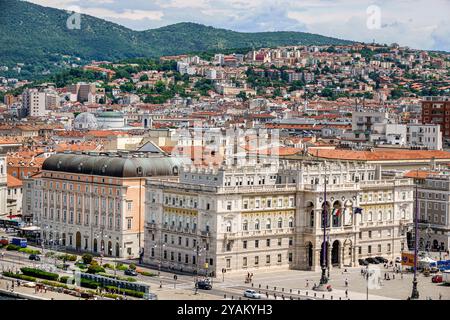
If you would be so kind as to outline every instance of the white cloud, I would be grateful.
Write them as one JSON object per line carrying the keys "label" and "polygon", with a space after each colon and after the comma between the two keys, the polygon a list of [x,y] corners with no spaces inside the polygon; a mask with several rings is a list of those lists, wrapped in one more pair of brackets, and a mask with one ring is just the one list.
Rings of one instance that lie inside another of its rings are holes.
{"label": "white cloud", "polygon": [[103,18],[108,19],[108,18],[113,19],[118,19],[141,20],[146,19],[153,20],[161,20],[164,15],[162,11],[138,10],[126,9],[120,12],[113,11],[113,10],[96,7],[92,7],[88,8],[81,8],[81,13]]}

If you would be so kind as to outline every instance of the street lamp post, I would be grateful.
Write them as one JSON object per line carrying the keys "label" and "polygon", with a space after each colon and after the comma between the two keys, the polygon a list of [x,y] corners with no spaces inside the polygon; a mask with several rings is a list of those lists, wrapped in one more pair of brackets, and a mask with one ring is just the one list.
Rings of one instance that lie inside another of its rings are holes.
{"label": "street lamp post", "polygon": [[327,213],[327,200],[326,196],[327,196],[326,190],[327,184],[327,177],[325,174],[324,183],[324,206],[322,211],[323,217],[323,232],[322,263],[322,272],[320,280],[320,285],[322,286],[327,284],[328,283],[328,279],[326,274],[327,264],[327,245],[326,241],[327,239],[326,231],[327,225],[327,218],[328,220]]}
{"label": "street lamp post", "polygon": [[[412,292],[410,298],[412,300],[419,299],[419,292],[417,288],[417,274],[418,242],[418,181],[416,178],[415,193],[416,198],[415,200],[414,229],[415,229],[414,234],[414,272],[413,285]],[[417,174],[418,176],[418,172],[417,170]]]}

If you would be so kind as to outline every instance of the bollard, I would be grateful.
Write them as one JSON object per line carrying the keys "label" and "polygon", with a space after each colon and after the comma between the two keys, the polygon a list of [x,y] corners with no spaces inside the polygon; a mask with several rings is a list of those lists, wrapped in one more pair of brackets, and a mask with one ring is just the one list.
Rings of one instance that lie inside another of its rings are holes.
{"label": "bollard", "polygon": [[325,297],[324,293],[322,296],[323,300]]}
{"label": "bollard", "polygon": [[339,300],[342,300],[341,296],[340,298],[339,296]]}
{"label": "bollard", "polygon": [[331,300],[333,300],[333,296],[331,296]]}
{"label": "bollard", "polygon": [[226,294],[224,294],[224,299],[226,299]]}
{"label": "bollard", "polygon": [[306,296],[308,296],[308,291],[306,291]]}
{"label": "bollard", "polygon": [[234,298],[235,297],[231,296],[231,299],[234,300]]}

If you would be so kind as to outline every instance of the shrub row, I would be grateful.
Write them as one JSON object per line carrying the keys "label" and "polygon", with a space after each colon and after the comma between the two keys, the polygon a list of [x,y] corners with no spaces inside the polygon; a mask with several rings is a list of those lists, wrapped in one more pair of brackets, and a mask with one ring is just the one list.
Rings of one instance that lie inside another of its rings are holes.
{"label": "shrub row", "polygon": [[64,254],[63,255],[59,255],[58,254],[57,259],[61,260],[70,261],[75,261],[77,260],[77,256],[76,255]]}
{"label": "shrub row", "polygon": [[38,250],[35,250],[28,248],[21,248],[17,251],[29,254],[39,254],[42,253]]}
{"label": "shrub row", "polygon": [[101,284],[95,281],[94,281],[87,279],[82,278],[80,281],[81,288],[82,287],[93,289],[97,289]]}
{"label": "shrub row", "polygon": [[145,276],[154,277],[158,275],[156,274],[151,272],[141,271],[136,271],[140,274]]}
{"label": "shrub row", "polygon": [[56,281],[59,277],[58,274],[47,272],[46,271],[35,268],[32,268],[24,267],[19,270],[21,270],[23,274],[34,277],[43,279]]}
{"label": "shrub row", "polygon": [[6,246],[6,250],[11,251],[19,251],[17,250],[21,249],[21,247],[13,244],[9,244]]}
{"label": "shrub row", "polygon": [[36,278],[34,277],[21,274],[16,274],[12,272],[3,272],[3,275],[7,277],[10,277],[27,281],[34,282],[36,281]]}
{"label": "shrub row", "polygon": [[106,286],[106,289],[111,290],[114,292],[118,292],[121,294],[125,293],[125,295],[131,296],[139,298],[143,298],[144,294],[143,292],[135,291],[136,290],[126,289],[120,288],[120,291],[118,287],[114,286]]}
{"label": "shrub row", "polygon": [[65,284],[53,281],[43,280],[39,281],[39,283],[46,285],[47,285],[60,288],[69,289],[69,287]]}

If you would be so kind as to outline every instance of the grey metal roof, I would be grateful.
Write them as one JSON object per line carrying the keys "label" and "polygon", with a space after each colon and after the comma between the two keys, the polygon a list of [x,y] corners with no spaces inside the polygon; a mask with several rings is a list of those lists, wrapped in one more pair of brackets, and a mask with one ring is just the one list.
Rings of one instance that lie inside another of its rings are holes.
{"label": "grey metal roof", "polygon": [[58,153],[47,158],[43,164],[42,170],[53,171],[113,177],[146,177],[155,176],[174,175],[178,174],[180,168],[186,160],[177,158],[160,155],[121,156],[117,154],[104,155],[65,153]]}

